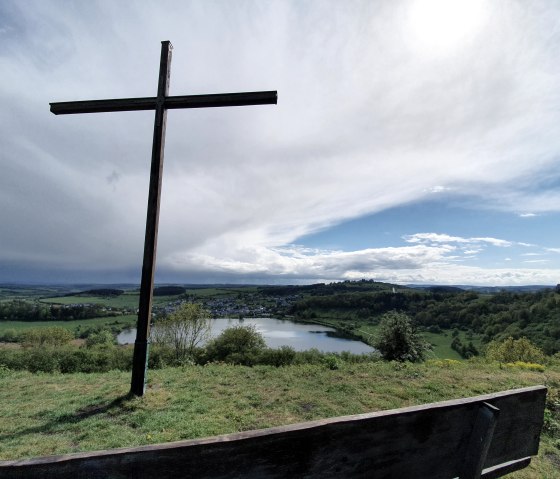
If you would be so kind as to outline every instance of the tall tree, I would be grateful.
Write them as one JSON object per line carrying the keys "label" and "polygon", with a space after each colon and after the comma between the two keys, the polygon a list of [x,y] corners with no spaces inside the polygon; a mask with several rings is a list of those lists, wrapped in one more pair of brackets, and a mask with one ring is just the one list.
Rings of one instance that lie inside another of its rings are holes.
{"label": "tall tree", "polygon": [[427,351],[431,349],[431,345],[422,338],[416,330],[411,320],[406,314],[394,311],[384,314],[380,323],[380,329],[373,345],[380,353],[385,360],[407,361],[416,362],[423,360]]}

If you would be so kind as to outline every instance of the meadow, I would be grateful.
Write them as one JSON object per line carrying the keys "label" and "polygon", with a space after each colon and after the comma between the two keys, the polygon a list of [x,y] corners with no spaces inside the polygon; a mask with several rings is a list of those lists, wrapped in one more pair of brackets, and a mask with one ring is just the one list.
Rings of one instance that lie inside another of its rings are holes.
{"label": "meadow", "polygon": [[522,367],[507,368],[480,360],[460,361],[431,360],[420,364],[372,362],[358,364],[342,363],[335,371],[323,365],[307,364],[277,368],[269,366],[248,367],[218,364],[172,368],[150,371],[148,389],[144,398],[128,398],[130,373],[116,371],[100,374],[35,374],[0,369],[0,401],[3,419],[0,423],[0,460],[166,442],[262,428],[328,417],[388,409],[482,394],[531,385],[543,384],[549,387],[549,409],[539,457],[527,468],[508,477],[523,479],[560,479],[560,417],[560,365],[550,366],[541,372]]}

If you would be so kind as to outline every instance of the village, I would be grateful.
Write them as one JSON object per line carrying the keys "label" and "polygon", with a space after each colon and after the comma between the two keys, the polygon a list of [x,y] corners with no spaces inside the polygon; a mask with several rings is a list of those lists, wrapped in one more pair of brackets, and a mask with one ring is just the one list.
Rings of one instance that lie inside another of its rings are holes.
{"label": "village", "polygon": [[209,311],[210,315],[214,318],[222,318],[226,317],[237,318],[254,317],[271,317],[282,318],[287,315],[291,307],[302,295],[276,296],[263,298],[262,296],[255,294],[240,294],[236,296],[214,297],[207,299],[202,299],[198,297],[192,296],[175,300],[163,306],[154,306],[154,315],[169,314],[176,310],[181,304],[188,302],[194,302],[201,303],[204,308]]}

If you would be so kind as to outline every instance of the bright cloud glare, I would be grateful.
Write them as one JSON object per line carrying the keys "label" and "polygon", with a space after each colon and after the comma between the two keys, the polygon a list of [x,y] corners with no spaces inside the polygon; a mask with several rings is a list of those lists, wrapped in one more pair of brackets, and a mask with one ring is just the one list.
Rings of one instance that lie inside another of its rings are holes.
{"label": "bright cloud glare", "polygon": [[452,49],[467,38],[475,34],[484,23],[487,15],[486,9],[488,4],[482,0],[417,0],[411,5],[409,13],[409,27],[412,34],[411,39],[415,45],[426,51],[443,53]]}

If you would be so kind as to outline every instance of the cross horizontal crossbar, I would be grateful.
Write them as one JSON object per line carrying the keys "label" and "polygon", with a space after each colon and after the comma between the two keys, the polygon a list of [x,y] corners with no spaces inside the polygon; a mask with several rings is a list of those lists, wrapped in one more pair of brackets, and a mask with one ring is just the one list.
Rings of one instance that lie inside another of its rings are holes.
{"label": "cross horizontal crossbar", "polygon": [[[276,104],[277,100],[277,91],[262,91],[260,92],[230,93],[180,96],[169,96],[164,98],[164,108],[169,109],[196,108]],[[143,98],[134,98],[99,100],[78,101],[50,103],[50,111],[56,115],[66,114],[126,111],[155,110],[157,106],[157,97],[145,97]]]}

